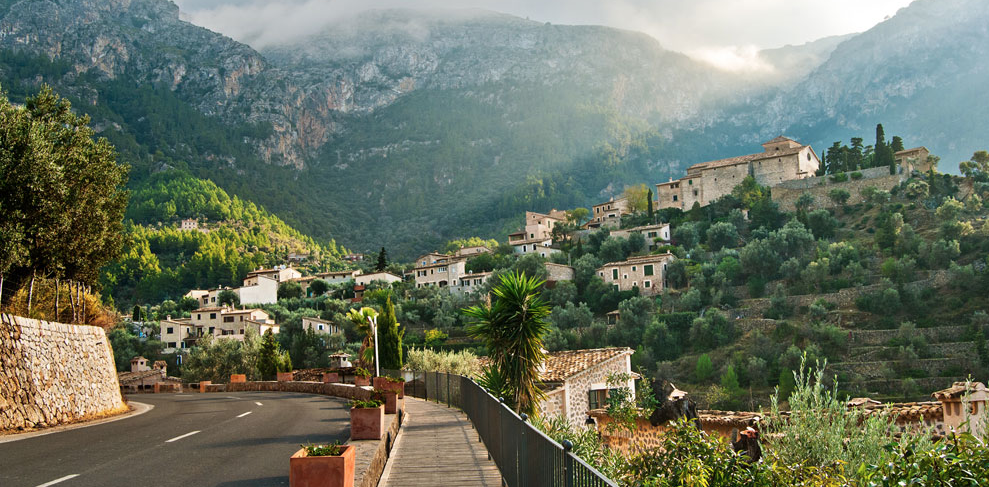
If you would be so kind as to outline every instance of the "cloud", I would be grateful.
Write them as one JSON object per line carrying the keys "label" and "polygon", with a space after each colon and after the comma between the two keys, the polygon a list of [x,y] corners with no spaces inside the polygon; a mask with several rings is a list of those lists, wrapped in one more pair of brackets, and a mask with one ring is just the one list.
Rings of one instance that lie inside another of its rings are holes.
{"label": "cloud", "polygon": [[745,62],[758,62],[753,54],[758,49],[804,43],[828,36],[864,31],[906,6],[911,0],[656,0],[433,0],[402,1],[394,0],[176,0],[187,20],[259,48],[294,40],[317,32],[338,21],[365,9],[412,8],[425,10],[479,8],[560,24],[595,24],[644,32],[654,37],[667,47],[732,69],[753,67]]}

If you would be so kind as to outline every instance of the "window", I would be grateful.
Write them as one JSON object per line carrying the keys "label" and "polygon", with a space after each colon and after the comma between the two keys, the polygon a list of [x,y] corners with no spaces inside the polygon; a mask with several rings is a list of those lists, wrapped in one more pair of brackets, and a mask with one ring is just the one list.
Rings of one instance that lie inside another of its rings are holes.
{"label": "window", "polygon": [[628,275],[627,274],[623,274],[623,279],[628,279]]}
{"label": "window", "polygon": [[216,313],[210,313],[210,317],[211,321],[212,319],[216,319]]}
{"label": "window", "polygon": [[811,161],[811,154],[808,152],[806,156],[807,160],[810,161]]}
{"label": "window", "polygon": [[651,264],[649,264],[644,266],[644,275],[646,276],[650,276],[654,275],[654,266]]}
{"label": "window", "polygon": [[[227,316],[223,318],[223,321],[226,323],[230,323],[235,321],[233,316]],[[243,318],[244,317],[241,317],[241,321]]]}
{"label": "window", "polygon": [[633,281],[632,286],[634,287],[632,288],[637,287],[638,287],[637,281]]}
{"label": "window", "polygon": [[324,329],[324,325],[323,324],[319,324],[318,326],[318,330],[321,331],[325,330]]}
{"label": "window", "polygon": [[632,272],[635,272],[636,270],[636,266],[632,266]]}
{"label": "window", "polygon": [[534,238],[534,234],[530,234],[530,238]]}
{"label": "window", "polygon": [[[173,327],[167,327],[166,330],[166,334],[173,334],[174,330],[173,331]],[[174,346],[173,344],[172,346]]]}
{"label": "window", "polygon": [[698,192],[699,191],[695,190],[694,189],[693,194],[695,197],[698,196]]}
{"label": "window", "polygon": [[644,280],[644,287],[647,288],[651,288],[651,281],[647,280]]}
{"label": "window", "polygon": [[616,283],[615,285],[614,283],[613,288],[616,292],[621,290],[619,288],[619,287]]}
{"label": "window", "polygon": [[176,343],[174,342],[168,342],[167,346],[169,347],[167,348],[174,348],[176,347]]}
{"label": "window", "polygon": [[688,185],[692,185],[693,181],[692,180],[688,180]]}
{"label": "window", "polygon": [[214,334],[215,327],[209,327],[209,334]]}
{"label": "window", "polygon": [[244,329],[240,329],[239,332],[239,334],[243,335],[244,333]]}
{"label": "window", "polygon": [[615,280],[619,279],[618,278],[618,269],[612,269],[612,278]]}
{"label": "window", "polygon": [[673,195],[672,200],[674,202],[678,201],[678,197],[677,195]]}
{"label": "window", "polygon": [[600,390],[589,390],[588,395],[589,409],[600,409],[606,407],[607,403],[607,389],[602,389]]}
{"label": "window", "polygon": [[197,320],[201,320],[201,314],[197,314]]}

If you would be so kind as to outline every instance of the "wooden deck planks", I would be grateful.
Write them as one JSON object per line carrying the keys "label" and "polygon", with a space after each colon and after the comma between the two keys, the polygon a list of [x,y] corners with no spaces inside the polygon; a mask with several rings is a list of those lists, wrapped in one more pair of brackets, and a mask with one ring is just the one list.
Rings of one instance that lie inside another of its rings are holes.
{"label": "wooden deck planks", "polygon": [[405,402],[408,419],[392,452],[385,473],[379,483],[379,487],[452,486],[465,486],[500,487],[502,483],[501,475],[493,461],[489,460],[485,449],[466,416],[456,409],[406,396]]}

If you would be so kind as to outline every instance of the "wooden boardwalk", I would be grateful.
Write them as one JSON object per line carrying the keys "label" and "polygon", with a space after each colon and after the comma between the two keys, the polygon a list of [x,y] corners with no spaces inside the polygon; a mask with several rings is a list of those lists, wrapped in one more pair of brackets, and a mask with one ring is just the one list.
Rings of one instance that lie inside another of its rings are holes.
{"label": "wooden boardwalk", "polygon": [[493,461],[489,460],[484,446],[479,440],[467,417],[457,409],[406,396],[405,403],[408,416],[392,452],[378,486],[383,487],[444,486],[469,486],[500,487],[502,483],[501,475]]}

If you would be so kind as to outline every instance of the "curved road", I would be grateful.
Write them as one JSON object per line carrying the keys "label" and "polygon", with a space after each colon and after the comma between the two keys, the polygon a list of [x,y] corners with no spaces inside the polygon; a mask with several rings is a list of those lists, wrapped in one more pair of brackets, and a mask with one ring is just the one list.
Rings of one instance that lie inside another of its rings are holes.
{"label": "curved road", "polygon": [[86,486],[267,486],[288,485],[288,458],[305,443],[345,442],[349,437],[349,413],[344,400],[330,397],[289,393],[236,393],[132,395],[127,399],[155,406],[152,410],[132,418],[0,444],[0,486],[7,487],[54,485],[69,487]]}

